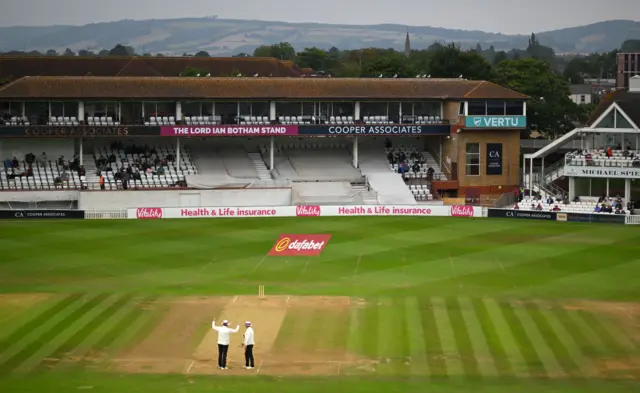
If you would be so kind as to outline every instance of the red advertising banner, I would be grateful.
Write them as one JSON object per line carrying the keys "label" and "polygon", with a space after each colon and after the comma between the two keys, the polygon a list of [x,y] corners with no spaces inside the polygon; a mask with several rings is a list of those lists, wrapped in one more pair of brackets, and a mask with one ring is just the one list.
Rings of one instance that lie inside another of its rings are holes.
{"label": "red advertising banner", "polygon": [[228,136],[279,136],[298,135],[298,126],[292,125],[264,126],[238,125],[215,125],[211,126],[164,126],[160,128],[160,136],[186,136],[205,137]]}
{"label": "red advertising banner", "polygon": [[270,256],[316,256],[320,254],[326,246],[332,235],[320,234],[282,234],[278,239],[268,254]]}

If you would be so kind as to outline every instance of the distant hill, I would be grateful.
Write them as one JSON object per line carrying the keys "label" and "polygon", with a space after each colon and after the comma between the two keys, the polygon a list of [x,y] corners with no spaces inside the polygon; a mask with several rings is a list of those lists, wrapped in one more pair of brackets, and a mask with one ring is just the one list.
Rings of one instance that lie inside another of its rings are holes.
{"label": "distant hill", "polygon": [[[86,49],[96,51],[113,48],[117,43],[134,47],[137,52],[172,54],[194,53],[203,49],[216,56],[237,54],[242,52],[251,53],[255,47],[287,41],[299,50],[312,46],[328,49],[333,46],[343,49],[355,49],[365,47],[375,47],[403,49],[407,26],[390,24],[365,26],[310,23],[294,23],[206,18],[183,19],[153,20],[126,20],[80,26],[17,27],[0,27],[0,51],[20,50],[25,51],[54,49],[60,53],[69,48],[75,51]],[[553,47],[559,53],[585,53],[610,51],[618,47],[627,39],[640,39],[640,22],[624,20],[614,20],[583,26],[536,33],[541,44]],[[484,49],[492,45],[498,50],[507,50],[526,47],[528,39],[527,35],[507,35],[483,32],[417,26],[409,28],[413,49],[423,49],[436,42],[458,42],[464,47],[475,47],[479,42]]]}

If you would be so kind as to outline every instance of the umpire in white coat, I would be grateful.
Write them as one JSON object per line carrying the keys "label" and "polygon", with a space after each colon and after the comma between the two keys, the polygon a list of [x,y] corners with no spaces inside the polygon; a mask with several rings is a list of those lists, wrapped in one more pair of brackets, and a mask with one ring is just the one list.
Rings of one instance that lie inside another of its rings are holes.
{"label": "umpire in white coat", "polygon": [[223,321],[222,326],[216,326],[216,322],[214,319],[212,325],[213,330],[218,331],[218,367],[221,369],[226,370],[227,358],[228,349],[230,341],[230,333],[237,333],[239,330],[239,325],[234,329],[229,328],[229,322],[226,320]]}
{"label": "umpire in white coat", "polygon": [[241,346],[245,348],[245,369],[251,369],[255,367],[254,357],[253,353],[254,343],[255,345],[254,336],[254,332],[250,321],[246,321],[245,324],[246,330],[243,336],[244,340]]}

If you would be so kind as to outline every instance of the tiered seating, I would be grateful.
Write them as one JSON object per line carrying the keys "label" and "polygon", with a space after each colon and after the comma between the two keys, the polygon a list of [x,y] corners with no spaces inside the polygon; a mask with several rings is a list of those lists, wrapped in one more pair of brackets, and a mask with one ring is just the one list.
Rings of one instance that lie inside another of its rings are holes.
{"label": "tiered seating", "polygon": [[420,185],[411,185],[409,186],[410,190],[414,196],[417,201],[428,201],[433,200],[433,196],[425,183]]}
{"label": "tiered seating", "polygon": [[403,116],[403,123],[426,124],[438,124],[442,123],[442,119],[438,116]]}
{"label": "tiered seating", "polygon": [[95,117],[91,116],[93,117],[87,117],[87,124],[90,126],[117,126],[121,123],[120,122],[109,116],[99,117]]}
{"label": "tiered seating", "polygon": [[366,124],[392,124],[393,122],[387,117],[389,116],[364,116],[362,121]]}
{"label": "tiered seating", "polygon": [[586,166],[609,167],[640,167],[640,152],[634,151],[630,151],[616,150],[612,150],[612,156],[608,157],[605,150],[599,149],[594,149],[594,150],[578,152],[567,153],[566,158],[567,165],[574,166]]}
{"label": "tiered seating", "polygon": [[[314,116],[281,116],[279,120],[281,124],[286,125],[312,124],[318,124],[318,119]],[[334,124],[355,124],[353,123],[347,123],[347,120],[345,120],[345,123],[331,123]]]}
{"label": "tiered seating", "polygon": [[[438,164],[429,152],[419,152],[416,148],[400,146],[396,148],[386,148],[385,153],[388,157],[389,153],[397,156],[400,153],[404,153],[406,158],[405,163],[407,164],[405,173],[407,178],[412,179],[427,179],[429,167],[433,169],[433,180],[446,180],[446,176],[442,173]],[[390,163],[388,168],[392,171],[398,173],[399,171],[400,163]],[[421,155],[421,159],[412,158],[412,153],[417,153]],[[415,171],[414,164],[418,163],[420,167],[418,171]],[[424,163],[419,163],[422,159]]]}
{"label": "tiered seating", "polygon": [[346,125],[355,124],[354,117],[352,116],[330,116],[329,119],[328,123],[330,124],[341,125]]}
{"label": "tiered seating", "polygon": [[4,120],[0,119],[0,125],[5,124],[3,125],[10,126],[28,126],[31,124],[26,116],[11,116],[8,120]]}
{"label": "tiered seating", "polygon": [[185,116],[184,119],[186,125],[217,125],[221,124],[221,116]]}
{"label": "tiered seating", "polygon": [[[150,151],[153,151],[148,160],[141,154],[137,152],[132,152],[128,149],[120,148],[115,149],[105,146],[95,148],[94,157],[96,160],[100,158],[108,158],[113,154],[116,158],[115,162],[110,163],[111,171],[106,171],[105,182],[106,189],[116,189],[121,187],[121,182],[115,179],[114,174],[119,171],[131,167],[140,174],[140,179],[130,178],[129,185],[130,188],[157,188],[172,187],[179,181],[184,181],[186,175],[194,175],[198,173],[187,149],[181,148],[180,161],[180,168],[179,172],[175,161],[169,161],[166,166],[157,166],[154,163],[156,157],[162,160],[170,155],[177,159],[176,148],[172,145],[167,145],[161,146],[149,146]],[[92,167],[87,166],[87,182],[94,184],[98,183],[99,179],[96,173],[96,163],[93,163]],[[149,174],[136,167],[136,161],[145,162],[145,160],[150,163],[153,172]],[[163,174],[158,172],[160,167],[163,169]]]}
{"label": "tiered seating", "polygon": [[[69,170],[65,171],[57,162],[48,160],[44,162],[42,160],[34,162],[31,167],[33,171],[33,176],[11,176],[12,174],[19,175],[27,172],[28,164],[23,160],[21,160],[17,169],[5,168],[0,174],[0,189],[7,190],[43,190],[66,189],[80,189],[81,182],[77,172]],[[55,184],[55,178],[65,179],[59,184]]]}
{"label": "tiered seating", "polygon": [[75,126],[79,125],[79,123],[76,117],[67,117],[61,116],[57,117],[55,116],[51,116],[48,121],[48,125],[51,126]]}
{"label": "tiered seating", "polygon": [[[597,197],[579,197],[579,202],[572,202],[568,204],[564,204],[563,202],[555,202],[551,204],[544,200],[540,200],[528,198],[522,200],[518,205],[520,210],[538,210],[537,207],[539,203],[542,207],[542,211],[552,211],[557,206],[560,210],[560,212],[573,213],[613,214],[612,213],[596,212],[596,206],[603,204],[598,202],[599,198]],[[630,214],[626,209],[622,209],[625,214]],[[621,203],[624,208],[626,203]],[[613,200],[608,203],[613,204]]]}
{"label": "tiered seating", "polygon": [[268,116],[239,116],[237,119],[240,125],[269,125],[270,121]]}
{"label": "tiered seating", "polygon": [[165,116],[161,117],[149,117],[148,122],[146,119],[145,121],[145,125],[148,126],[156,126],[171,125],[175,125],[176,121],[174,116]]}
{"label": "tiered seating", "polygon": [[[330,139],[319,143],[301,142],[280,144],[276,147],[282,155],[288,159],[275,164],[276,171],[283,177],[296,181],[360,181],[362,177],[360,171],[353,167],[352,160],[345,143],[335,142]],[[263,156],[268,157],[268,147],[264,145],[260,147]]]}

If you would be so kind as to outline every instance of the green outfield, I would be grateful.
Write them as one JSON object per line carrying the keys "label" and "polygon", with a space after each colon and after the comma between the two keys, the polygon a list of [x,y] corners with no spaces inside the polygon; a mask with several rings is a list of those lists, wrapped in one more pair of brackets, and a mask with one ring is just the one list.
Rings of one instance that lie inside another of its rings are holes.
{"label": "green outfield", "polygon": [[[321,392],[339,389],[351,392],[405,392],[409,389],[434,392],[628,392],[640,390],[640,230],[632,226],[530,222],[514,220],[431,218],[357,217],[347,218],[217,219],[126,221],[0,221],[0,385],[5,392],[63,392],[81,390],[96,392]],[[209,326],[214,317],[237,323],[252,320],[256,331],[256,370],[244,370],[239,334],[230,348],[230,371],[215,368],[216,339]],[[319,257],[267,257],[280,233],[329,233],[333,237]],[[265,285],[265,300],[258,299],[258,285]]]}

